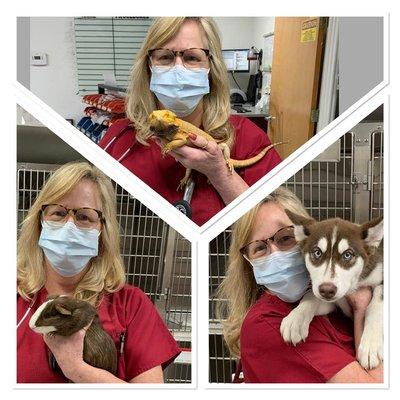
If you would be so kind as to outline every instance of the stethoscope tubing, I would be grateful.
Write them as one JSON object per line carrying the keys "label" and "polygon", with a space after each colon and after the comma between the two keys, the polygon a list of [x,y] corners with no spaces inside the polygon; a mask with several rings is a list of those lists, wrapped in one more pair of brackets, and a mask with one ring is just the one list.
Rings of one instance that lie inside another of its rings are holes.
{"label": "stethoscope tubing", "polygon": [[[194,186],[194,182],[191,178],[186,186],[183,199],[182,201],[185,202],[185,207],[186,211],[184,211],[179,205],[180,202],[175,203],[174,206],[178,206],[177,208],[186,214],[188,213],[191,217],[191,211],[190,202],[193,194]],[[126,127],[123,129],[110,140],[104,148],[104,151],[106,151],[110,148],[112,144],[116,142],[130,127]],[[137,142],[136,137],[134,142],[117,160],[120,164],[124,160],[131,151],[134,146]]]}
{"label": "stethoscope tubing", "polygon": [[20,328],[19,327],[27,317],[29,313],[36,301],[38,296],[38,293],[36,293],[33,298],[25,313],[21,319],[17,324],[16,329]]}
{"label": "stethoscope tubing", "polygon": [[[120,138],[121,138],[124,133],[131,128],[128,126],[123,129],[107,143],[103,150],[107,152],[107,151],[111,146],[114,143]],[[121,163],[127,156],[131,151],[137,142],[136,138],[135,137],[134,143],[116,160]]]}

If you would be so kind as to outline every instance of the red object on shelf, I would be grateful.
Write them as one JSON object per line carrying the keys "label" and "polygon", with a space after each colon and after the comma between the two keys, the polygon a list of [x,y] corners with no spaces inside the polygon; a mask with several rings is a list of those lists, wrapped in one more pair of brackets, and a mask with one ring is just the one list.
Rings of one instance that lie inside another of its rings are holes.
{"label": "red object on shelf", "polygon": [[102,125],[109,127],[119,120],[126,118],[125,111],[125,99],[121,97],[115,95],[107,94],[87,94],[82,97],[83,103],[90,105],[84,109],[84,114],[89,117],[94,121],[93,117],[102,117]]}
{"label": "red object on shelf", "polygon": [[83,102],[95,107],[101,110],[117,114],[123,114],[125,111],[125,101],[123,98],[116,96],[107,94],[92,94],[83,96]]}
{"label": "red object on shelf", "polygon": [[91,116],[95,115],[96,114],[96,110],[98,110],[94,107],[86,107],[84,111],[84,113],[85,115],[90,117]]}

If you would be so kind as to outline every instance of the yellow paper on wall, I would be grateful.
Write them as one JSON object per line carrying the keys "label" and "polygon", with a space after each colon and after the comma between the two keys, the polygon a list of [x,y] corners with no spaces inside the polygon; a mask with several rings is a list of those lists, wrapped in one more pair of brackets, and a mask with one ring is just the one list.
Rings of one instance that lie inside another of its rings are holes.
{"label": "yellow paper on wall", "polygon": [[315,41],[317,38],[317,29],[318,31],[317,24],[317,19],[312,19],[310,20],[304,21],[302,24],[300,41],[301,43]]}

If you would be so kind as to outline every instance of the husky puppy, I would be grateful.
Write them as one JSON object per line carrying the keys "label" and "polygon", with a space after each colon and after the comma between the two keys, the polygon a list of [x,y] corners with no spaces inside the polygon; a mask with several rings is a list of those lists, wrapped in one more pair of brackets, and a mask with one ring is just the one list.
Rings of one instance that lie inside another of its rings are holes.
{"label": "husky puppy", "polygon": [[331,312],[338,306],[347,316],[352,317],[352,311],[345,296],[363,286],[371,286],[373,290],[372,298],[366,310],[364,329],[357,352],[357,359],[365,369],[375,368],[383,359],[383,252],[382,248],[383,232],[383,219],[379,218],[359,225],[337,218],[318,222],[313,219],[308,219],[286,210],[284,210],[294,225],[294,234],[305,259],[306,267],[310,274],[312,289],[305,294],[297,307],[292,310],[282,321],[280,329],[284,341],[295,345],[301,341],[305,341],[308,335],[309,325],[315,315],[325,315]]}

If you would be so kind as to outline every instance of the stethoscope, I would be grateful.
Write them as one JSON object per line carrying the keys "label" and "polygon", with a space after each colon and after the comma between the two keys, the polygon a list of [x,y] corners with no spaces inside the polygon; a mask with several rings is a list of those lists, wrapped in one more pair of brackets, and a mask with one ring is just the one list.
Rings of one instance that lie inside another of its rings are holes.
{"label": "stethoscope", "polygon": [[20,328],[19,327],[27,317],[30,311],[34,305],[38,297],[38,293],[36,293],[31,301],[31,302],[22,318],[21,319],[17,324],[16,329]]}
{"label": "stethoscope", "polygon": [[[183,199],[174,203],[174,207],[176,208],[190,219],[192,218],[192,210],[190,204],[191,199],[193,194],[195,184],[192,178],[189,179],[185,187]],[[107,152],[107,151],[111,146],[114,142],[115,143],[121,136],[132,127],[128,126],[124,128],[110,140],[110,142],[102,149]],[[130,153],[137,142],[136,137],[133,144],[116,160],[121,163]]]}
{"label": "stethoscope", "polygon": [[192,209],[190,205],[190,203],[193,193],[195,184],[192,178],[189,178],[189,179],[185,187],[183,199],[174,203],[174,207],[176,208],[190,219],[192,218]]}
{"label": "stethoscope", "polygon": [[[122,137],[123,134],[131,128],[132,127],[128,126],[124,128],[117,134],[116,134],[104,148],[103,150],[107,152],[107,151],[113,143],[115,143],[118,139]],[[132,150],[134,146],[135,146],[137,142],[136,138],[135,137],[133,144],[116,160],[121,163],[127,156]]]}

